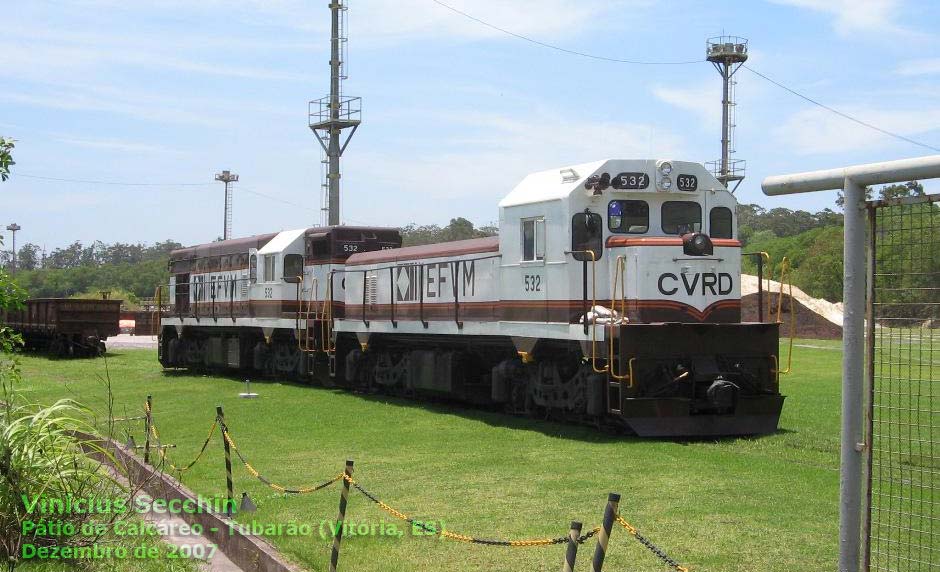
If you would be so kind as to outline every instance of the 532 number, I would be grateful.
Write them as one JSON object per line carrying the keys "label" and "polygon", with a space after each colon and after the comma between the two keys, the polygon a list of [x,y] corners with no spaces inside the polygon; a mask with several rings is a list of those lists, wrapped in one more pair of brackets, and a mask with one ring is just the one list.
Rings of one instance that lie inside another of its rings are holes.
{"label": "532 number", "polygon": [[536,292],[541,291],[541,284],[542,280],[540,275],[524,275],[524,287],[526,292]]}

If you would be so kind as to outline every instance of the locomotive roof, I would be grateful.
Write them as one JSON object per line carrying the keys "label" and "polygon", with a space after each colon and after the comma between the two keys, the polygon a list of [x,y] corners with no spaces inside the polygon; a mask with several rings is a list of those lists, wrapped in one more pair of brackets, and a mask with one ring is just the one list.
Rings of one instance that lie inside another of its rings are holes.
{"label": "locomotive roof", "polygon": [[499,236],[487,237],[423,245],[412,246],[395,249],[381,250],[359,253],[353,255],[348,258],[346,264],[350,266],[427,258],[432,258],[488,252],[499,252]]}
{"label": "locomotive roof", "polygon": [[[261,250],[281,232],[276,232],[201,244],[171,251],[170,256],[170,261],[244,253],[253,248]],[[398,231],[398,228],[355,226],[344,226],[328,227],[313,227],[297,230],[308,236],[324,236],[328,234],[334,229],[341,229],[345,231]]]}
{"label": "locomotive roof", "polygon": [[[622,172],[644,172],[651,175],[655,173],[659,159],[605,159],[603,160],[556,168],[529,174],[499,203],[499,208],[565,199],[578,190],[584,192],[584,183],[590,176],[607,172],[612,176]],[[673,165],[674,169],[698,176],[700,189],[727,191],[725,187],[720,183],[699,163],[674,160],[669,160]],[[639,192],[656,192],[652,189]]]}
{"label": "locomotive roof", "polygon": [[220,256],[247,252],[251,248],[261,248],[277,235],[277,233],[263,234],[197,245],[172,251],[170,255],[170,261],[215,256]]}

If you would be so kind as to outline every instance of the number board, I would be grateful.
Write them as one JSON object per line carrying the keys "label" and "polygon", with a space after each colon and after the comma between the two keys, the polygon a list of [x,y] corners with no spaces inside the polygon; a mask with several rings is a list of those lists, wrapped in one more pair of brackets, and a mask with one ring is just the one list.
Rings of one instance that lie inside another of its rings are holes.
{"label": "number board", "polygon": [[679,174],[676,181],[678,191],[693,191],[697,190],[697,177],[693,175]]}
{"label": "number board", "polygon": [[614,189],[646,189],[649,185],[649,177],[646,173],[634,172],[624,172],[626,173],[621,173],[612,178],[611,185]]}

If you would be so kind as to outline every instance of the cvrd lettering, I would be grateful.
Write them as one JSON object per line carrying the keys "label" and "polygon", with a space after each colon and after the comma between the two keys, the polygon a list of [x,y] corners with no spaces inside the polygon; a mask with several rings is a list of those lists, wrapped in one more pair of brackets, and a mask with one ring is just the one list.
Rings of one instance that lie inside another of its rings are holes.
{"label": "cvrd lettering", "polygon": [[673,273],[663,273],[658,279],[657,283],[659,292],[666,296],[672,296],[679,292],[681,286],[685,293],[690,296],[697,294],[726,295],[731,293],[733,289],[733,277],[727,273],[708,273],[682,274],[681,278]]}

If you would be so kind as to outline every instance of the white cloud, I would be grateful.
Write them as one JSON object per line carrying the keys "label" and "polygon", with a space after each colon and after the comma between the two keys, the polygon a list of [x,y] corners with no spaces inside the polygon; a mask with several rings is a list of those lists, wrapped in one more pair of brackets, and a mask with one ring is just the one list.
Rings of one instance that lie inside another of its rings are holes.
{"label": "white cloud", "polygon": [[882,32],[887,31],[898,32],[901,28],[895,23],[901,10],[901,0],[770,0],[775,3],[793,6],[827,14],[834,18],[834,28],[841,34],[848,34],[856,32],[878,31]]}
{"label": "white cloud", "polygon": [[[679,157],[686,157],[683,140],[672,132],[650,124],[614,121],[597,121],[587,117],[567,115],[557,110],[539,109],[524,117],[475,113],[456,113],[450,116],[436,115],[434,120],[452,124],[450,131],[470,134],[458,141],[450,140],[436,150],[422,149],[419,162],[415,162],[416,151],[405,142],[390,152],[358,152],[350,156],[344,172],[350,175],[345,205],[371,203],[372,209],[356,209],[356,219],[374,218],[360,222],[391,224],[402,224],[412,221],[437,221],[444,211],[449,217],[458,212],[480,224],[497,220],[497,204],[523,177],[532,172],[609,158]],[[373,194],[376,188],[384,189],[380,195]]]}
{"label": "white cloud", "polygon": [[139,154],[184,154],[180,151],[163,146],[139,142],[114,139],[94,139],[66,136],[55,137],[55,140],[70,145],[84,148],[109,150]]}
{"label": "white cloud", "polygon": [[709,128],[720,126],[722,113],[720,101],[720,94],[714,94],[717,90],[704,87],[697,89],[677,88],[662,86],[653,87],[653,95],[663,101],[678,108],[696,115]]}
{"label": "white cloud", "polygon": [[[781,147],[803,155],[835,153],[857,151],[870,151],[898,140],[845,119],[821,108],[814,107],[799,111],[785,120],[773,132]],[[841,111],[889,131],[908,137],[915,138],[919,135],[940,130],[940,107],[921,110],[883,110],[866,107],[842,106]]]}
{"label": "white cloud", "polygon": [[[429,0],[355,0],[350,7],[350,24],[357,33],[364,33],[363,41],[398,40],[412,41],[419,38],[438,37],[457,39],[476,39],[498,37],[509,38],[503,33],[473,21]],[[580,33],[590,24],[597,24],[600,15],[616,9],[627,2],[606,2],[598,0],[575,1],[569,0],[516,0],[509,2],[502,0],[446,0],[445,3],[456,9],[518,34],[553,38],[562,41],[568,36]]]}
{"label": "white cloud", "polygon": [[940,74],[940,58],[926,58],[924,59],[917,59],[901,62],[897,68],[896,72],[900,75],[910,76],[929,75],[933,75]]}

